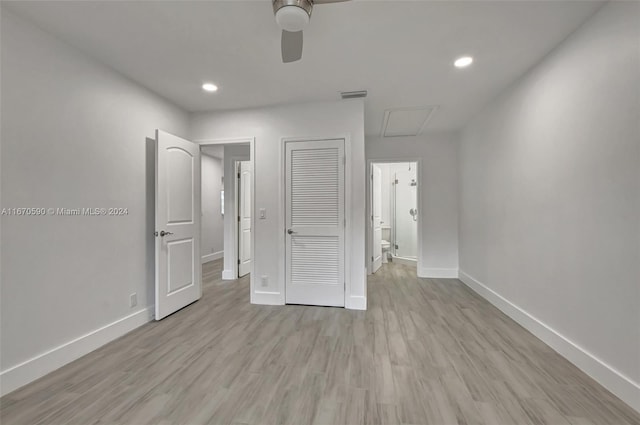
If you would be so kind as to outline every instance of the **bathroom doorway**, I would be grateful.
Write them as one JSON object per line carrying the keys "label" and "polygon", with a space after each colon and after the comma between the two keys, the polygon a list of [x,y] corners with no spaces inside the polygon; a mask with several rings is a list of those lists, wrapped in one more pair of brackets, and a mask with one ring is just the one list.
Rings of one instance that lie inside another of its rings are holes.
{"label": "bathroom doorway", "polygon": [[392,262],[417,268],[420,233],[419,188],[418,162],[414,161],[375,161],[370,163],[370,230],[371,272],[375,273],[386,264]]}

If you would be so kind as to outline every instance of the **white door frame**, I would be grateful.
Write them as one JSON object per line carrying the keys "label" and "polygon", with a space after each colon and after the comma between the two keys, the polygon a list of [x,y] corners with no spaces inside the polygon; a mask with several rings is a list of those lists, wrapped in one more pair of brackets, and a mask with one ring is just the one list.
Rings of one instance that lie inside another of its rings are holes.
{"label": "white door frame", "polygon": [[416,201],[418,210],[417,231],[417,271],[422,270],[422,239],[423,213],[424,209],[422,203],[421,187],[422,183],[422,158],[394,158],[392,159],[367,159],[367,175],[366,182],[368,199],[366,203],[367,239],[367,274],[371,276],[373,263],[371,259],[373,254],[373,229],[371,217],[373,210],[373,186],[371,183],[371,177],[373,170],[373,164],[410,163],[416,163],[417,167],[416,175],[417,179]]}
{"label": "white door frame", "polygon": [[[286,192],[286,143],[291,142],[319,141],[334,140],[344,140],[345,169],[344,174],[345,211],[344,211],[346,223],[345,226],[344,240],[345,257],[344,261],[345,291],[344,307],[348,309],[356,307],[351,304],[351,256],[352,220],[351,218],[352,210],[350,201],[352,193],[351,150],[351,140],[350,135],[346,134],[322,137],[287,137],[281,139],[279,166],[280,170],[279,203],[284,213],[280,214],[278,225],[281,236],[279,240],[279,251],[281,260],[279,266],[279,273],[282,279],[279,283],[281,304],[285,305],[286,301],[285,293],[286,287],[286,218],[284,212],[286,209],[286,200],[285,196]],[[365,285],[365,295],[366,293],[366,283]]]}
{"label": "white door frame", "polygon": [[[382,199],[381,199],[383,184],[382,177],[382,170],[377,164],[372,164],[370,176],[370,182],[372,185],[372,195],[371,199],[372,207],[372,211],[370,217],[372,229],[372,254],[371,258],[372,264],[372,273],[375,273],[386,261],[383,260],[382,249],[382,215]],[[378,239],[376,235],[378,229],[380,233],[380,246],[377,245]],[[376,208],[380,207],[379,216],[376,217]],[[376,194],[380,195],[377,200],[375,196],[372,196]],[[380,253],[379,257],[376,256]]]}
{"label": "white door frame", "polygon": [[[255,137],[246,137],[242,138],[222,139],[203,139],[193,141],[201,146],[241,144],[249,144],[251,167],[251,181],[252,189],[255,188]],[[255,254],[255,224],[256,210],[255,197],[256,191],[252,190],[251,195],[252,208],[251,223],[251,259],[250,275],[251,299],[253,296],[253,289],[256,282],[254,274]],[[232,250],[224,250],[225,254],[229,251],[232,252],[235,275],[234,280],[238,277],[238,239],[237,219],[238,209],[237,194],[234,201],[234,209],[233,214],[234,220],[234,246]],[[246,157],[234,156],[229,158],[234,165],[234,170],[236,170],[236,165],[237,161],[247,161]],[[236,174],[231,177],[231,183],[235,194],[238,191]],[[226,210],[224,214],[230,214]],[[226,180],[230,176],[225,176]]]}

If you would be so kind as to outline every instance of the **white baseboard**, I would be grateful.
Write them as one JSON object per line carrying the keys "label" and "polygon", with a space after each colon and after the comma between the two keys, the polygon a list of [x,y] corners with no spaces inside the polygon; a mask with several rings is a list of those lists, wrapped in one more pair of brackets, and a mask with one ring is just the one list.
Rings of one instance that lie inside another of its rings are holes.
{"label": "white baseboard", "polygon": [[346,309],[357,310],[367,310],[367,301],[366,297],[362,296],[350,296],[345,299],[345,307]]}
{"label": "white baseboard", "polygon": [[640,412],[640,385],[632,380],[589,352],[527,312],[461,270],[458,278],[469,287],[545,343],[638,412]]}
{"label": "white baseboard", "polygon": [[235,280],[236,278],[235,271],[233,270],[223,270],[222,273],[222,279],[225,280]]}
{"label": "white baseboard", "polygon": [[211,261],[218,259],[223,258],[224,251],[217,251],[219,252],[210,253],[212,254],[203,255],[201,259],[201,263],[204,264]]}
{"label": "white baseboard", "polygon": [[[264,291],[256,290],[251,293],[251,298],[250,303],[258,305],[285,305],[286,303],[282,294],[279,292]],[[353,296],[345,298],[345,308],[353,310],[367,310],[367,301],[365,296]]]}
{"label": "white baseboard", "polygon": [[456,268],[448,269],[450,268],[423,268],[418,268],[418,277],[423,278],[453,278],[458,279],[458,269]]}
{"label": "white baseboard", "polygon": [[283,305],[285,304],[283,296],[280,292],[268,291],[264,291],[256,290],[251,293],[250,297],[250,301],[252,304],[263,305]]}
{"label": "white baseboard", "polygon": [[400,257],[392,257],[391,261],[390,262],[403,265],[410,267],[417,267],[417,260],[412,259],[408,259]]}
{"label": "white baseboard", "polygon": [[154,307],[148,307],[127,316],[61,345],[19,364],[0,372],[0,396],[3,396],[63,366],[85,355],[143,325],[147,323],[153,319]]}

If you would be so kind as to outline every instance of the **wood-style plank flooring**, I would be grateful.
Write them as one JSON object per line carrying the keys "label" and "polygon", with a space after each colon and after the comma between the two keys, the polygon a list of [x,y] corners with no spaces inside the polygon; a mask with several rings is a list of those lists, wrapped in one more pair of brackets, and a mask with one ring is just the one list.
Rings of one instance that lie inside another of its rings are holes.
{"label": "wood-style plank flooring", "polygon": [[456,280],[421,279],[407,266],[388,264],[369,280],[369,310],[365,312],[306,306],[250,306],[248,280],[220,281],[221,261],[204,265],[204,296],[199,302],[159,322],[150,323],[0,400],[1,424],[398,424],[539,424],[562,425],[640,424],[640,416],[559,355]]}

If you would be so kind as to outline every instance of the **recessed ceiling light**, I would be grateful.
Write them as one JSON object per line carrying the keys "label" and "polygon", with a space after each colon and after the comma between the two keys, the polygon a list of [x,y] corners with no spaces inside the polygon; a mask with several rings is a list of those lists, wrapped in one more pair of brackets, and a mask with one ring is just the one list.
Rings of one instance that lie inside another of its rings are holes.
{"label": "recessed ceiling light", "polygon": [[454,65],[455,67],[459,68],[463,68],[467,67],[473,63],[473,58],[469,56],[464,56],[455,60]]}
{"label": "recessed ceiling light", "polygon": [[202,85],[202,89],[205,91],[210,92],[215,92],[219,89],[218,88],[215,84],[211,83],[205,83]]}

